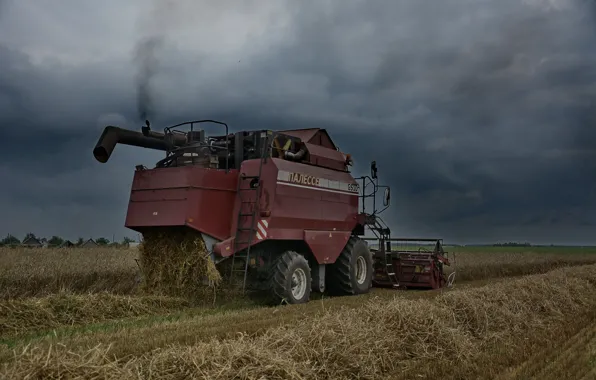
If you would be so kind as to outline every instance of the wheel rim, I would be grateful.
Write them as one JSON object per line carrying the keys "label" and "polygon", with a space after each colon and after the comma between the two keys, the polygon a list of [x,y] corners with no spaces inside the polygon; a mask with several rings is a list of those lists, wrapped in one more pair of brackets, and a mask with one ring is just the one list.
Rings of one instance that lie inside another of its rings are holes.
{"label": "wheel rim", "polygon": [[303,269],[297,268],[292,275],[292,287],[291,289],[292,295],[296,300],[301,299],[304,295],[306,291],[307,286],[306,275]]}
{"label": "wheel rim", "polygon": [[365,259],[361,256],[360,255],[357,259],[356,264],[356,280],[358,284],[362,284],[365,282],[367,274],[367,268]]}

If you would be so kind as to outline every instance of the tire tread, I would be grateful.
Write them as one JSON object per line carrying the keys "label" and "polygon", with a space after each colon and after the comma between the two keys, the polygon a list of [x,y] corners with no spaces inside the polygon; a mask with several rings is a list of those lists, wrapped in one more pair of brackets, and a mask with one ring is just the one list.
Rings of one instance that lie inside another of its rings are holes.
{"label": "tire tread", "polygon": [[352,284],[351,272],[353,251],[357,243],[361,241],[359,238],[352,236],[348,241],[334,264],[330,268],[328,287],[329,291],[341,295],[353,295],[357,294],[357,290]]}
{"label": "tire tread", "polygon": [[[287,289],[286,286],[288,271],[292,264],[297,261],[303,261],[310,272],[310,268],[307,261],[304,256],[294,251],[286,251],[280,255],[274,260],[269,277],[270,288],[275,299],[282,300],[287,298],[287,294],[291,293],[291,289]],[[307,296],[305,302],[309,302],[311,290],[311,281],[308,281]]]}

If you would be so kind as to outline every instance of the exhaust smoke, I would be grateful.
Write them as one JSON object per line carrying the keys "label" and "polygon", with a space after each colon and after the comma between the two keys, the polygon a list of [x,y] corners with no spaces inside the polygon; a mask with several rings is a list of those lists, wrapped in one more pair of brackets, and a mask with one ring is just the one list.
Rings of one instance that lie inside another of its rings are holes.
{"label": "exhaust smoke", "polygon": [[141,40],[136,46],[134,61],[137,67],[136,85],[137,95],[137,108],[138,118],[141,120],[152,119],[155,115],[155,105],[153,89],[151,87],[153,79],[158,69],[159,61],[157,54],[157,50],[163,46],[163,38],[159,36],[151,36]]}
{"label": "exhaust smoke", "polygon": [[156,116],[156,93],[153,87],[155,77],[159,69],[161,49],[165,46],[166,40],[172,29],[173,25],[177,25],[180,12],[180,7],[184,2],[180,0],[153,0],[148,6],[143,7],[137,21],[137,30],[140,36],[134,47],[133,62],[136,68],[136,83],[137,115],[140,121],[151,120]]}

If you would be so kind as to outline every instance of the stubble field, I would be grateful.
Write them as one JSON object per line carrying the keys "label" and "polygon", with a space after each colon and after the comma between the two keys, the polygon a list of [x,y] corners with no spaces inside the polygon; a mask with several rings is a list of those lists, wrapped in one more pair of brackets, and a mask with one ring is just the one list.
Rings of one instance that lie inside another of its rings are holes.
{"label": "stubble field", "polygon": [[252,298],[210,295],[201,299],[184,299],[143,294],[139,288],[135,250],[101,249],[0,249],[0,378],[103,378],[332,379],[403,379],[440,377],[446,379],[472,378],[487,379],[596,379],[596,248],[540,248],[459,247],[447,249],[455,252],[456,283],[452,289],[437,292],[376,289],[364,296],[335,298],[319,297],[305,305],[265,307]]}

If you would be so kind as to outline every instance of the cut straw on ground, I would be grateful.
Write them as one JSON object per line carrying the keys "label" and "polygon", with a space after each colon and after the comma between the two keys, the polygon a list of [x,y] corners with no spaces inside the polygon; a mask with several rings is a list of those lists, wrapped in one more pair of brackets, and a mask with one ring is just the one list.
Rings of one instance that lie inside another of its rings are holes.
{"label": "cut straw on ground", "polygon": [[0,248],[0,299],[9,299],[29,297],[40,297],[63,292],[86,294],[109,291],[114,294],[135,294],[139,280],[138,275],[138,267],[135,260],[138,256],[137,249],[103,248],[56,249],[30,248],[15,249],[7,248]]}
{"label": "cut straw on ground", "polygon": [[205,378],[232,379],[380,379],[389,377],[398,379],[427,378],[457,379],[462,378],[492,378],[507,366],[528,359],[533,347],[546,343],[560,331],[582,324],[594,317],[596,309],[596,265],[558,269],[548,273],[509,280],[479,288],[446,293],[431,300],[371,299],[358,308],[336,310],[300,320],[293,325],[273,328],[258,337],[240,336],[234,339],[217,339],[192,345],[175,345],[159,348],[138,356],[110,357],[110,346],[100,345],[89,350],[74,351],[67,347],[38,348],[29,346],[16,352],[14,360],[5,364],[0,374],[14,379],[29,378],[59,378],[63,376],[73,379],[90,378],[137,378],[184,379]]}
{"label": "cut straw on ground", "polygon": [[[29,297],[40,297],[63,292],[83,294],[107,292],[124,295],[141,294],[139,268],[136,260],[141,259],[138,248],[126,249],[107,247],[89,248],[91,249],[71,248],[64,249],[8,248],[0,248],[0,299],[9,299]],[[573,248],[545,247],[543,252],[532,252],[537,248],[522,248],[514,252],[496,250],[495,247],[474,247],[472,252],[470,247],[451,247],[447,250],[456,252],[457,282],[540,273],[563,266],[578,265],[596,263],[596,254],[588,250]],[[200,291],[206,294],[196,298],[207,304],[213,301],[213,289],[205,285]],[[217,297],[218,301],[228,295],[221,295],[225,284],[219,283]],[[466,248],[462,253],[457,251]]]}
{"label": "cut straw on ground", "polygon": [[85,295],[60,294],[39,298],[34,298],[0,301],[0,337],[5,338],[16,334],[66,326],[88,324],[103,321],[107,321],[166,312],[174,310],[182,310],[190,305],[185,299],[179,298],[152,296],[141,297],[119,296],[106,293]]}

